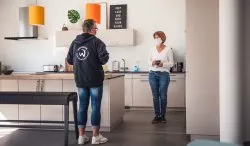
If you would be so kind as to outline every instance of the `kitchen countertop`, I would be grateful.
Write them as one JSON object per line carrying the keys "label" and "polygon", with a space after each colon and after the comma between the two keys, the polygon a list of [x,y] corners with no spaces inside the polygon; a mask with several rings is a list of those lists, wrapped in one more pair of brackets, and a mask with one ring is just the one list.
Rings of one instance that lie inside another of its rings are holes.
{"label": "kitchen countertop", "polygon": [[[115,73],[124,74],[122,73],[127,74],[138,74],[149,73],[149,71],[141,71],[137,72],[129,71],[122,72],[124,71],[119,72],[115,72],[109,71],[105,73]],[[170,74],[184,74],[187,72],[170,72]]]}
{"label": "kitchen countertop", "polygon": [[[60,79],[58,80],[63,79],[74,79],[74,77],[73,73],[64,73],[66,72],[60,73],[46,73],[42,72],[32,73],[15,73],[15,72],[10,75],[0,75],[0,79],[25,79],[23,80],[28,79],[35,79],[33,80],[40,79]],[[124,76],[125,75],[118,75],[112,74],[108,73],[110,74],[105,74],[105,80],[113,79],[116,78]]]}
{"label": "kitchen countertop", "polygon": [[[40,79],[74,79],[74,77],[73,72],[14,72],[10,75],[0,75],[0,79],[35,79],[33,80]],[[119,77],[124,76],[124,74],[146,74],[150,72],[148,71],[141,71],[137,72],[129,71],[121,72],[117,72],[107,71],[109,72],[105,72],[105,80],[107,80]],[[185,74],[185,72],[172,72],[169,74]]]}

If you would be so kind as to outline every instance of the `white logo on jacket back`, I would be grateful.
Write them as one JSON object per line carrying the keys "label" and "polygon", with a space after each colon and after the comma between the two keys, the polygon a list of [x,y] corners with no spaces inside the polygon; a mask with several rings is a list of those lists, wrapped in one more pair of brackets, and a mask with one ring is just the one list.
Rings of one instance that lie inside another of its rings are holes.
{"label": "white logo on jacket back", "polygon": [[84,46],[83,46],[79,48],[78,47],[76,54],[77,58],[80,60],[85,60],[88,56],[89,55],[88,48]]}

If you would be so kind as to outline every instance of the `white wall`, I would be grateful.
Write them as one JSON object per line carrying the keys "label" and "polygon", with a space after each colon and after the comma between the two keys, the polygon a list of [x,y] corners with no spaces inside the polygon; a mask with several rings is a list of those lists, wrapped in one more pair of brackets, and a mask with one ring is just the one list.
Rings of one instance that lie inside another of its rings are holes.
{"label": "white wall", "polygon": [[187,14],[186,18],[187,28],[187,33],[186,37],[187,45],[187,62],[186,85],[186,107],[187,133],[194,135],[207,135],[214,136],[219,135],[219,0],[187,0],[186,3]]}
{"label": "white wall", "polygon": [[[56,48],[54,39],[55,31],[61,30],[61,28],[64,23],[68,24],[67,15],[67,10],[72,9],[78,9],[83,19],[84,7],[84,1],[74,0],[69,1],[67,0],[55,0],[51,1],[43,0],[38,0],[38,4],[45,6],[46,16],[46,26],[40,27],[39,32],[41,37],[48,38],[47,40],[32,40],[12,41],[2,39],[6,36],[18,36],[18,7],[27,5],[33,3],[32,0],[25,1],[13,0],[0,0],[0,20],[1,24],[0,31],[0,60],[7,64],[11,64],[16,71],[42,71],[42,64],[64,63],[64,58],[67,52],[68,48]],[[174,48],[178,60],[183,62],[185,53],[185,0],[149,0],[145,1],[125,0],[105,0],[110,4],[128,4],[128,18],[127,22],[128,28],[133,28],[137,31],[136,38],[136,46],[124,47],[109,47],[108,50],[110,53],[110,62],[114,59],[119,60],[123,58],[126,60],[130,68],[138,61],[142,70],[148,70],[147,59],[148,51],[153,44],[152,34],[158,30],[163,30],[167,35],[167,45],[168,45]],[[89,0],[89,2],[96,2],[93,0]],[[111,66],[109,62],[109,68]]]}
{"label": "white wall", "polygon": [[250,60],[250,39],[250,27],[249,29],[250,23],[250,2],[249,0],[245,0],[245,5],[244,3],[245,8],[244,19],[245,19],[244,28],[245,35],[244,42],[245,47],[243,48],[245,49],[244,54],[245,54],[242,68],[243,70],[244,76],[243,80],[244,86],[244,97],[245,101],[244,108],[245,106],[244,112],[244,116],[242,116],[246,119],[244,119],[245,123],[244,127],[245,131],[245,141],[250,141],[250,112],[249,114],[250,108],[250,89],[249,91],[250,83],[250,68],[249,64]]}

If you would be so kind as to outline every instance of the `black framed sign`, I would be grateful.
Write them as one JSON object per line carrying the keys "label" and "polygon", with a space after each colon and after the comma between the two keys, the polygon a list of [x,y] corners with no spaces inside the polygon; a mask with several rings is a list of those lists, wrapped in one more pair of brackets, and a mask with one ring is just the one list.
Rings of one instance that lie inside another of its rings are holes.
{"label": "black framed sign", "polygon": [[110,21],[109,25],[110,29],[126,29],[127,27],[127,4],[124,4],[120,5],[110,5]]}

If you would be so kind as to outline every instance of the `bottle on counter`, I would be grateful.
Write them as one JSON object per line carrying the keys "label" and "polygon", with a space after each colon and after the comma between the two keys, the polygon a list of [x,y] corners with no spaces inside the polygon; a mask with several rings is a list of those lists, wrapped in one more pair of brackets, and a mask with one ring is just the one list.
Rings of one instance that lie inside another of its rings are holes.
{"label": "bottle on counter", "polygon": [[104,72],[108,72],[108,68],[107,64],[103,65],[102,65]]}
{"label": "bottle on counter", "polygon": [[133,72],[139,72],[140,71],[139,67],[135,65],[133,68]]}
{"label": "bottle on counter", "polygon": [[60,64],[59,67],[59,72],[64,72],[65,70],[62,64]]}

